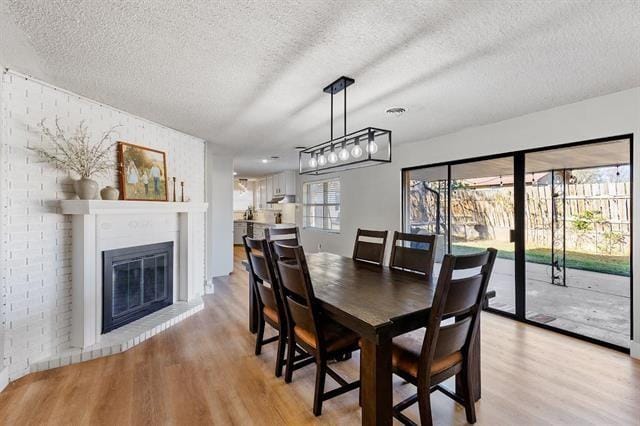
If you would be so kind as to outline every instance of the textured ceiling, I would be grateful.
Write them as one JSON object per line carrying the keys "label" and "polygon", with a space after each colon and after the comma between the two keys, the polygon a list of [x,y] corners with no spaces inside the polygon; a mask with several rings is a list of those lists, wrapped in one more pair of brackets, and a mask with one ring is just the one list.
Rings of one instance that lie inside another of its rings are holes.
{"label": "textured ceiling", "polygon": [[[97,0],[71,1],[0,0],[38,58],[31,59],[45,70],[34,69],[19,55],[5,57],[3,65],[25,70],[65,88],[210,141],[220,150],[235,154],[239,174],[249,176],[295,166],[295,145],[313,145],[329,138],[329,98],[320,89],[342,74],[355,78],[357,83],[349,89],[349,131],[371,125],[393,130],[395,143],[416,141],[475,125],[483,124],[640,85],[640,3],[636,1],[563,2],[467,1],[264,1],[188,1],[140,0],[133,2]],[[387,117],[384,112],[389,106],[405,106],[409,111],[400,118]],[[284,157],[264,165],[259,159],[272,155]],[[342,119],[338,115],[335,128],[342,129]]]}

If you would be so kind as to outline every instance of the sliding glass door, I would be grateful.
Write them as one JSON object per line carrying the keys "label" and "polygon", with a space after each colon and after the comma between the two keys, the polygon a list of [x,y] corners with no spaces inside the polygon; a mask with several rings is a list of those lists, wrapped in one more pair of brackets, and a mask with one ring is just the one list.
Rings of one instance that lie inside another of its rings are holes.
{"label": "sliding glass door", "polygon": [[614,141],[541,151],[527,154],[525,158],[526,170],[526,319],[623,347],[629,347],[630,329],[630,315],[631,189],[630,141],[626,139]]}
{"label": "sliding glass door", "polygon": [[488,290],[496,293],[489,301],[489,306],[495,309],[515,314],[514,247],[512,233],[514,226],[514,195],[513,156],[509,156],[487,160],[451,165],[451,253],[457,255],[474,253],[484,251],[490,247],[498,249],[498,254]]}
{"label": "sliding glass door", "polygon": [[544,149],[518,152],[507,155],[406,169],[403,173],[404,197],[404,232],[437,234],[436,272],[445,252],[458,255],[482,251],[490,246],[499,250],[489,289],[493,296],[489,301],[489,308],[519,320],[628,350],[631,332],[631,177],[632,173],[630,136]]}

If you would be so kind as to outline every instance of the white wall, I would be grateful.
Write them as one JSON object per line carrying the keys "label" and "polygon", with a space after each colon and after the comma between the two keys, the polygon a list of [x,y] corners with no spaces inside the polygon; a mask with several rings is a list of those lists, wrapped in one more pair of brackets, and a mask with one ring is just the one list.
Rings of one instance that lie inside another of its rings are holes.
{"label": "white wall", "polygon": [[[1,102],[0,109],[1,174],[0,187],[2,246],[1,258],[3,315],[5,320],[4,361],[9,367],[11,380],[28,372],[30,363],[53,354],[69,346],[71,319],[71,218],[60,214],[56,201],[75,197],[69,177],[66,173],[40,161],[26,148],[42,143],[36,124],[45,117],[51,126],[56,117],[60,117],[64,125],[73,130],[81,120],[85,121],[93,135],[97,136],[114,125],[121,124],[117,139],[155,148],[167,152],[168,175],[185,182],[185,195],[201,203],[205,198],[205,164],[204,141],[47,85],[10,74],[4,74],[0,86]],[[100,186],[117,185],[116,175],[112,174],[98,179]],[[196,226],[202,227],[202,247],[205,251],[204,213],[202,219]]]}
{"label": "white wall", "polygon": [[233,177],[233,159],[227,156],[214,154],[212,149],[207,152],[207,197],[209,204],[207,219],[208,242],[207,253],[207,278],[226,275],[232,272],[233,268],[233,190],[234,186]]}
{"label": "white wall", "polygon": [[[461,131],[420,142],[394,147],[392,164],[349,171],[337,174],[341,178],[342,198],[341,233],[335,234],[312,230],[302,230],[301,237],[306,250],[316,250],[320,244],[323,251],[329,251],[349,256],[352,252],[355,234],[358,227],[376,229],[401,230],[401,168],[408,167],[560,144],[631,133],[635,134],[634,151],[634,164],[640,168],[640,150],[637,145],[640,137],[640,87],[629,90],[595,98],[483,126],[465,129]],[[635,278],[633,285],[635,295],[634,312],[635,341],[640,343],[640,278]],[[634,174],[634,212],[640,212],[640,172]],[[633,239],[640,242],[640,214],[635,214],[633,224]],[[634,244],[633,265],[640,265],[640,245]],[[632,353],[640,358],[640,345],[632,345]],[[328,176],[314,177],[304,176],[301,182],[317,179],[325,179]]]}

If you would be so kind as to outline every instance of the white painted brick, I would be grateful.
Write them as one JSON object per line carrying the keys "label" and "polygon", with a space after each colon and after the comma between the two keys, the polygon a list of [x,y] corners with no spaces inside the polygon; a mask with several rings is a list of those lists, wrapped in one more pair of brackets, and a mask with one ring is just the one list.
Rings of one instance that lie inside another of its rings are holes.
{"label": "white painted brick", "polygon": [[[64,118],[63,126],[71,131],[84,118],[93,134],[99,134],[113,125],[123,123],[118,139],[165,150],[167,154],[168,174],[186,182],[185,194],[195,201],[204,201],[204,141],[93,103],[37,83],[8,74],[2,77],[1,93],[4,103],[0,112],[1,128],[4,133],[1,139],[0,167],[9,171],[0,185],[2,224],[4,246],[1,271],[4,278],[1,294],[4,303],[3,312],[8,328],[5,338],[6,359],[9,364],[11,380],[18,378],[29,371],[31,362],[46,358],[68,345],[70,338],[71,310],[71,218],[59,214],[58,200],[75,198],[72,183],[66,172],[54,169],[37,158],[26,147],[39,145],[42,140],[35,125],[44,117],[51,126],[56,115]],[[99,186],[118,185],[115,175],[98,178]],[[59,365],[79,362],[82,356],[77,352],[66,359],[61,358]],[[134,345],[133,337],[126,345],[111,345],[111,354]],[[204,221],[200,225],[204,236]],[[204,238],[202,244],[204,254]]]}

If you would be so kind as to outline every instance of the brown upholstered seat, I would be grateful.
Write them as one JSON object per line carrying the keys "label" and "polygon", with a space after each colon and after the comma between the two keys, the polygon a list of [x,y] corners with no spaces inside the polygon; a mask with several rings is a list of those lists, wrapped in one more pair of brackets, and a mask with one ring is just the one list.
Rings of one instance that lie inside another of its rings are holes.
{"label": "brown upholstered seat", "polygon": [[[426,327],[393,339],[392,350],[393,372],[417,387],[417,393],[394,406],[394,416],[404,424],[410,425],[415,423],[401,412],[418,401],[421,424],[432,425],[430,393],[437,389],[464,405],[468,423],[475,423],[476,419],[471,373],[472,360],[470,354],[477,331],[480,312],[497,253],[496,249],[489,249],[483,253],[459,256],[448,255],[444,257]],[[454,394],[440,384],[454,375],[460,386],[460,394]],[[454,271],[465,271],[462,278],[453,278]],[[424,273],[429,274],[428,268],[422,268]],[[416,265],[428,265],[423,262]]]}
{"label": "brown upholstered seat", "polygon": [[[350,358],[352,352],[358,348],[359,336],[352,331],[328,319],[315,296],[303,248],[299,245],[289,245],[281,241],[272,241],[269,246],[272,252],[279,284],[288,326],[288,335],[287,339],[289,343],[285,376],[285,382],[291,382],[294,370],[309,364],[309,360],[314,361],[317,367],[313,411],[317,417],[321,414],[323,401],[358,388],[360,384],[359,380],[349,383],[327,365],[329,359],[341,360]],[[341,386],[326,392],[324,391],[326,374],[331,377]],[[295,364],[294,352],[298,348],[310,357]]]}
{"label": "brown upholstered seat", "polygon": [[264,306],[263,311],[264,315],[276,324],[279,324],[278,313],[273,309],[267,306]]}
{"label": "brown upholstered seat", "polygon": [[[282,374],[282,369],[285,363],[284,356],[286,344],[287,325],[286,316],[282,302],[277,279],[266,240],[258,240],[244,236],[243,240],[249,266],[250,278],[250,284],[259,307],[258,318],[258,329],[256,335],[255,355],[260,355],[263,345],[278,341],[276,360],[275,375],[279,378]],[[264,338],[265,323],[269,325],[278,331],[277,336]]]}
{"label": "brown upholstered seat", "polygon": [[[425,333],[425,329],[420,329],[393,339],[393,344],[392,361],[394,370],[402,372],[416,378],[418,377],[419,362]],[[463,357],[461,351],[457,351],[449,355],[434,359],[431,365],[431,375],[435,375],[444,371],[458,364],[462,363]]]}
{"label": "brown upholstered seat", "polygon": [[[358,345],[359,336],[354,332],[332,321],[325,321],[321,325],[327,353],[347,351],[345,350],[356,348]],[[315,333],[298,326],[293,328],[297,338],[316,350],[317,341]]]}

